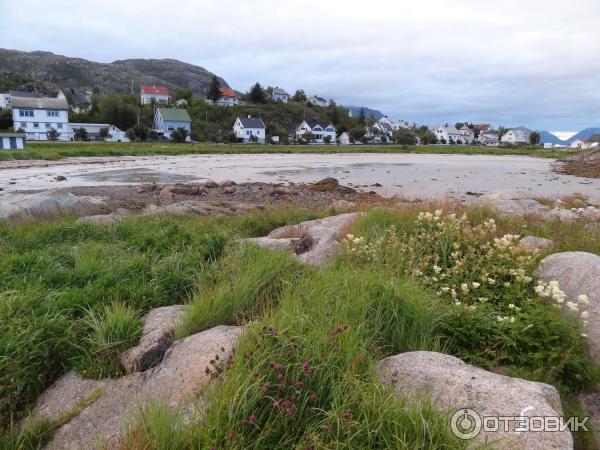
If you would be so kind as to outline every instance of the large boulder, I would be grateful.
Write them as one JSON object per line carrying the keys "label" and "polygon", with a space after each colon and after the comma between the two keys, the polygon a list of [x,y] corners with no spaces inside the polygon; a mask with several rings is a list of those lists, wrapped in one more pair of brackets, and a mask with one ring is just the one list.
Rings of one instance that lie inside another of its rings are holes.
{"label": "large boulder", "polygon": [[[461,410],[468,409],[477,413],[480,417],[519,417],[534,416],[555,417],[563,415],[560,398],[556,389],[550,385],[499,375],[470,365],[455,357],[439,353],[418,351],[396,355],[380,361],[378,369],[382,382],[392,386],[398,394],[416,400],[429,396],[434,405],[443,413],[461,411],[453,417],[459,420],[463,417]],[[573,449],[573,440],[569,431],[559,432],[532,432],[515,430],[518,423],[514,422],[506,432],[502,427],[496,432],[481,430],[473,439],[472,444],[491,443],[494,449],[529,449],[533,450],[554,449]],[[477,416],[472,416],[472,424],[477,423]]]}
{"label": "large boulder", "polygon": [[101,443],[107,446],[118,442],[124,422],[137,410],[152,401],[165,401],[170,408],[182,407],[197,398],[203,386],[219,374],[219,364],[227,360],[241,336],[242,328],[231,326],[219,326],[177,341],[166,353],[161,363],[157,366],[144,372],[137,372],[118,379],[94,381],[85,380],[71,371],[58,380],[41,396],[30,420],[55,419],[62,413],[69,410],[68,406],[77,404],[78,400],[88,397],[96,390],[98,398],[69,421],[57,430],[47,448],[51,449],[72,450],[96,448]]}
{"label": "large boulder", "polygon": [[[336,253],[341,245],[337,240],[345,235],[348,229],[359,216],[359,213],[347,213],[299,223],[278,228],[272,231],[265,237],[247,239],[248,241],[268,248],[282,250],[291,249],[301,261],[314,266],[322,266],[326,264],[332,255]],[[310,241],[310,245],[305,244]]]}
{"label": "large boulder", "polygon": [[42,192],[33,194],[13,194],[0,199],[0,219],[12,224],[37,221],[55,217],[70,216],[78,217],[102,214],[108,214],[110,210],[101,198],[85,196],[76,196],[67,192]]}
{"label": "large boulder", "polygon": [[600,285],[598,281],[600,277],[600,257],[594,254],[583,252],[563,252],[550,255],[541,261],[536,273],[537,279],[547,282],[554,280],[558,282],[560,288],[566,295],[564,303],[570,301],[577,304],[578,295],[586,294],[589,298],[589,304],[587,308],[589,319],[585,325],[590,353],[596,363],[600,363]]}
{"label": "large boulder", "polygon": [[128,373],[144,371],[160,363],[165,353],[172,344],[174,340],[175,327],[186,309],[186,305],[175,305],[158,308],[153,310],[144,316],[143,321],[144,324],[143,333],[138,344],[120,355],[120,361]]}
{"label": "large boulder", "polygon": [[549,239],[533,236],[526,236],[520,239],[520,245],[530,250],[535,250],[539,251],[544,250],[551,248],[555,245],[553,241]]}

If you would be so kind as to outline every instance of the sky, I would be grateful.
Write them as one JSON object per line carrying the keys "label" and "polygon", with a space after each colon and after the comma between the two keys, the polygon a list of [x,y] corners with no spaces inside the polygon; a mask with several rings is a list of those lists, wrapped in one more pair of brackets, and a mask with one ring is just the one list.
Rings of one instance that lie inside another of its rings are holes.
{"label": "sky", "polygon": [[173,58],[201,66],[223,77],[234,88],[244,92],[255,82],[282,87],[291,93],[300,88],[345,105],[366,106],[380,110],[393,118],[431,125],[461,121],[569,132],[600,125],[600,0],[420,0],[416,1],[292,0],[179,0],[170,2],[150,0],[52,0],[0,0],[0,47],[27,51],[40,50],[102,62],[131,58]]}

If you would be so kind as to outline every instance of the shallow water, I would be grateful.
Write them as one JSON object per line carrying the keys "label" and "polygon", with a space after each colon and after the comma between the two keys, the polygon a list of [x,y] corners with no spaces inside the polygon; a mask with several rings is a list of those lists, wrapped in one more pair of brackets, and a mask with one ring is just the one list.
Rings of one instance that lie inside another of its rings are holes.
{"label": "shallow water", "polygon": [[[366,191],[372,190],[384,195],[399,195],[409,198],[434,198],[448,195],[459,197],[469,192],[488,193],[503,190],[530,192],[534,195],[554,197],[580,192],[594,200],[600,200],[600,180],[557,174],[552,171],[553,160],[516,156],[393,154],[253,154],[249,155],[194,155],[108,158],[71,158],[53,163],[44,162],[34,163],[27,167],[16,168],[7,163],[0,163],[0,186],[4,193],[17,190],[48,189],[61,187],[130,184],[150,182],[166,183],[232,179],[237,182],[257,181],[264,182],[313,182],[328,176],[338,178],[342,184],[352,185]],[[67,181],[57,182],[52,179],[59,174],[67,177]],[[380,187],[371,186],[379,182]]]}

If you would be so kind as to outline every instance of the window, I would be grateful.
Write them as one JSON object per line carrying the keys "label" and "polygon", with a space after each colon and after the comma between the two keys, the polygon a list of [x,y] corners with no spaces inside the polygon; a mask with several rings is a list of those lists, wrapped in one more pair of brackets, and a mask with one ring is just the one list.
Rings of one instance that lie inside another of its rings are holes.
{"label": "window", "polygon": [[174,127],[168,127],[168,131],[174,131]]}
{"label": "window", "polygon": [[20,117],[32,117],[34,116],[33,111],[34,110],[19,110],[19,113]]}
{"label": "window", "polygon": [[50,123],[46,123],[45,126],[46,129],[50,129],[51,128],[51,124]]}
{"label": "window", "polygon": [[261,132],[259,129],[256,134],[259,135],[261,134]]}
{"label": "window", "polygon": [[33,127],[35,128],[39,128],[39,123],[33,123]]}
{"label": "window", "polygon": [[47,110],[47,116],[50,117],[59,117],[59,111],[57,110]]}
{"label": "window", "polygon": [[62,129],[63,128],[63,124],[62,123],[58,123],[57,126],[58,129]]}
{"label": "window", "polygon": [[27,126],[27,122],[21,122],[20,126],[25,129]]}

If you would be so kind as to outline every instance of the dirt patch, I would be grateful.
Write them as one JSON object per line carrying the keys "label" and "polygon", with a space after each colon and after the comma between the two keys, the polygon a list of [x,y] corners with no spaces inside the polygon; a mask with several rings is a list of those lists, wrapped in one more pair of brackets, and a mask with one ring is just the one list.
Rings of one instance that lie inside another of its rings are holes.
{"label": "dirt patch", "polygon": [[583,177],[594,178],[600,178],[600,150],[598,149],[587,151],[561,159],[555,166],[555,172]]}

